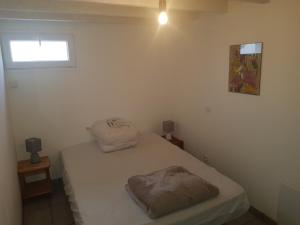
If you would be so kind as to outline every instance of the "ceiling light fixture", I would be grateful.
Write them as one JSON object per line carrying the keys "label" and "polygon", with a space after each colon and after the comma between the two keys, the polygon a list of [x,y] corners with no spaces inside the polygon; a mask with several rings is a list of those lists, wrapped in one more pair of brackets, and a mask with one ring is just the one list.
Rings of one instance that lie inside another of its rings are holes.
{"label": "ceiling light fixture", "polygon": [[160,13],[158,19],[160,25],[166,25],[168,22],[168,16],[166,10],[166,0],[159,0],[159,7]]}

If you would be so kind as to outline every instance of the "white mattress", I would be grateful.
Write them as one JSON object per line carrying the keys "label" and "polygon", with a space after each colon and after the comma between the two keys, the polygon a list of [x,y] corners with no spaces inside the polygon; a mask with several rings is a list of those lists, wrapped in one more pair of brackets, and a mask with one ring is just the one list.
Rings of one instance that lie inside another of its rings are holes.
{"label": "white mattress", "polygon": [[[65,189],[70,202],[76,224],[81,225],[209,225],[220,225],[243,214],[248,209],[249,205],[246,194],[243,188],[213,168],[203,163],[188,153],[181,150],[157,135],[151,133],[149,134],[143,134],[139,144],[134,148],[122,151],[110,153],[102,153],[95,143],[85,143],[63,150],[62,157],[64,168],[64,177]],[[183,166],[183,167],[205,179],[220,189],[220,195],[216,198],[175,213],[168,215],[156,220],[150,219],[135,203],[129,196],[124,187],[129,177],[138,174],[145,174],[168,167],[173,165]]]}

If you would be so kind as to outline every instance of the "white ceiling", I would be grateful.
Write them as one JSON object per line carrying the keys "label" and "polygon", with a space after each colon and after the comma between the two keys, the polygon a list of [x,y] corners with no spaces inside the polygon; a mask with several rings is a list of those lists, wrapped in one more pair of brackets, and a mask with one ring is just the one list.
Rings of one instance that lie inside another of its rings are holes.
{"label": "white ceiling", "polygon": [[[159,0],[55,0],[58,1],[64,1],[83,2],[88,2],[101,3],[117,5],[133,6],[148,7],[157,7],[158,3]],[[189,4],[196,5],[203,4],[203,2],[205,2],[205,0],[167,0],[167,3],[171,5],[191,5]],[[271,0],[240,0],[240,1],[260,3],[266,3],[270,1]],[[216,3],[221,2],[225,2],[222,0],[206,0],[206,3],[207,2],[212,2]]]}
{"label": "white ceiling", "polygon": [[[167,5],[168,9],[178,10],[199,11],[217,11],[224,10],[224,8],[227,4],[227,0],[167,0]],[[93,3],[97,3],[110,5],[121,6],[137,7],[148,8],[158,8],[159,2],[159,0],[55,0],[53,1],[66,2],[70,2]]]}
{"label": "white ceiling", "polygon": [[[33,18],[35,17],[40,18],[60,18],[69,17],[74,18],[82,16],[105,16],[116,17],[139,18],[153,18],[153,14],[157,14],[158,2],[160,0],[10,0],[4,1],[0,0],[0,18]],[[193,16],[200,12],[204,12],[225,13],[227,10],[227,4],[229,0],[167,0],[167,7],[171,12],[176,13],[176,17],[178,18],[180,14],[187,16]],[[266,3],[270,0],[233,0],[236,1],[241,1],[259,3]]]}

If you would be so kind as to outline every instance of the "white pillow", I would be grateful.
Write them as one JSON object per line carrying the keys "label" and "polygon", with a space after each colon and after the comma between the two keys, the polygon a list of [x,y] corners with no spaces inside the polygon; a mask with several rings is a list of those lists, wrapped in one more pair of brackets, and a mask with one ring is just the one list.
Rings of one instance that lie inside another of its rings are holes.
{"label": "white pillow", "polygon": [[132,125],[132,123],[124,119],[116,118],[113,118],[101,121],[97,121],[93,124],[91,128],[91,132],[96,138],[98,144],[101,149],[105,152],[110,152],[124,149],[135,146],[138,142],[139,133],[137,129]]}

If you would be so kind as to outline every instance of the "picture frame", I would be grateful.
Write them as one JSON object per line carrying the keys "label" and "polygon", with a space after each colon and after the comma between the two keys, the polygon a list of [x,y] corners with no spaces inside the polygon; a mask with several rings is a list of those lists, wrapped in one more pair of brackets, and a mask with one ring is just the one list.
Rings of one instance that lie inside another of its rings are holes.
{"label": "picture frame", "polygon": [[254,43],[250,43],[235,45],[230,45],[230,55],[229,75],[228,88],[229,92],[245,94],[256,95],[260,95],[261,81],[262,58],[263,56],[263,42],[256,42]]}

